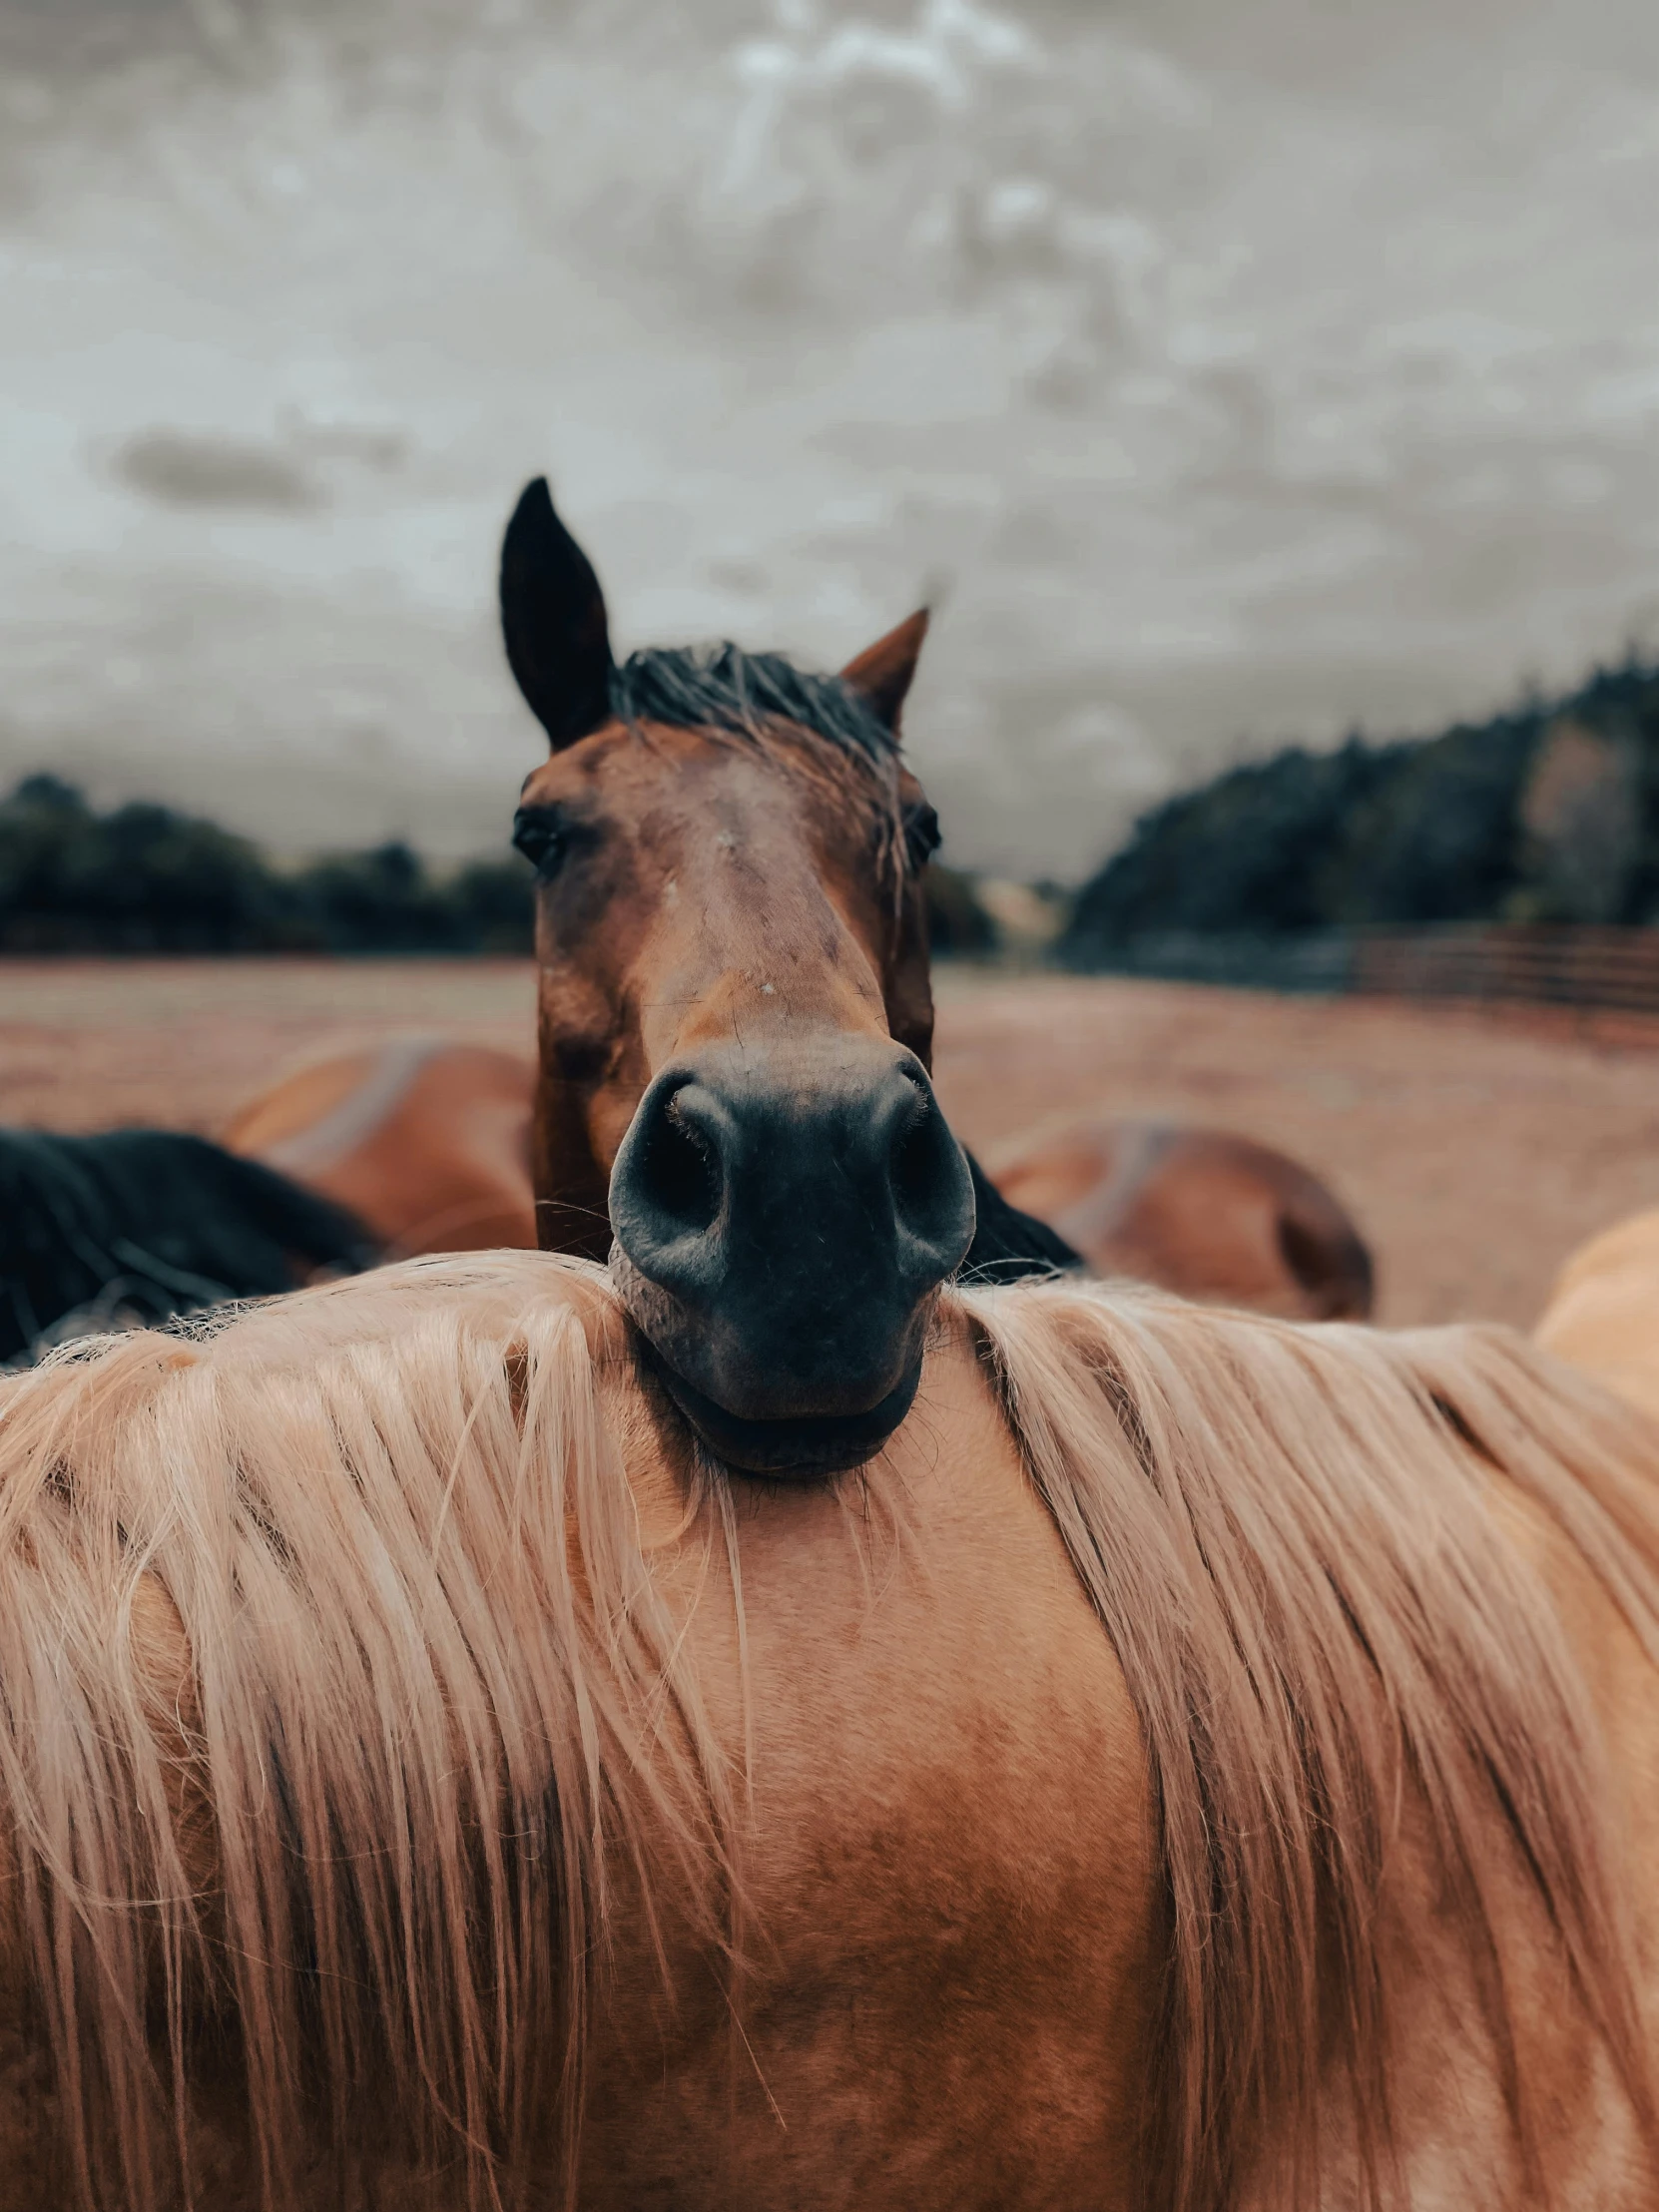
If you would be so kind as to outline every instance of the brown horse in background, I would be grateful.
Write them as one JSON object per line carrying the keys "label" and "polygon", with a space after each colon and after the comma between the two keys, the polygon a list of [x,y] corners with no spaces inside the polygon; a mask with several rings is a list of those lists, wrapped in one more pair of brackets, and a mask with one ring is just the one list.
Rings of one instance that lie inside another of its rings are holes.
{"label": "brown horse in background", "polygon": [[[1348,1216],[1326,1186],[1283,1154],[1228,1133],[1158,1122],[1090,1121],[1015,1140],[989,1157],[989,1180],[1010,1205],[1050,1226],[1098,1277],[1127,1277],[1199,1299],[1307,1320],[1370,1318],[1373,1296],[1371,1257]],[[365,1222],[388,1257],[537,1244],[529,1148],[537,1070],[529,1057],[442,1039],[413,1037],[314,1058],[261,1092],[232,1119],[222,1141],[323,1193]]]}
{"label": "brown horse in background", "polygon": [[[927,626],[918,613],[830,678],[808,676],[779,655],[648,650],[614,664],[602,587],[538,478],[523,493],[503,540],[499,595],[507,659],[552,748],[523,789],[514,839],[537,865],[540,1071],[534,1151],[540,1237],[550,1248],[611,1255],[634,1314],[711,1444],[749,1465],[770,1448],[732,1423],[793,1421],[818,1401],[852,1412],[858,1448],[905,1402],[934,1263],[959,1233],[949,1217],[969,1200],[952,1170],[962,1158],[926,1087],[933,1023],[922,875],[938,825],[900,751],[900,718]],[[1264,1277],[1267,1239],[1257,1234],[1253,1288],[1298,1312],[1369,1313],[1370,1258],[1336,1203],[1289,1163],[1233,1145],[1233,1187],[1276,1170],[1277,1277]],[[1078,1263],[1077,1248],[999,1191],[968,1158],[973,1213],[965,1279],[1004,1278]],[[1141,1271],[1156,1259],[1157,1236],[1134,1251]]]}
{"label": "brown horse in background", "polygon": [[174,1335],[103,1340],[0,1384],[0,2212],[407,2209],[578,2204],[588,2212],[1643,2212],[1654,2203],[1659,1892],[1646,1842],[1659,1818],[1659,1432],[1502,1331],[1311,1331],[1068,1282],[943,1297],[914,1412],[854,1482],[756,1484],[710,1464],[638,1353],[607,1277],[582,1262],[500,1253],[386,1270]]}
{"label": "brown horse in background", "polygon": [[935,1101],[929,1074],[933,1022],[921,871],[939,836],[931,809],[899,754],[899,722],[928,620],[917,613],[833,677],[809,676],[779,655],[648,650],[615,664],[600,583],[537,478],[523,493],[503,539],[499,594],[507,660],[552,749],[522,789],[513,839],[536,867],[539,1072],[532,1148],[540,1238],[548,1248],[606,1258],[677,1405],[723,1461],[759,1471],[803,1474],[862,1464],[900,1424],[914,1399],[928,1322],[942,1282],[968,1263],[1048,1267],[1074,1257],[1037,1224],[1012,1215],[966,1159]]}
{"label": "brown horse in background", "polygon": [[[757,1422],[806,1417],[818,1423],[811,1453],[862,1450],[909,1401],[926,1304],[965,1229],[968,1279],[1005,1279],[1094,1261],[1203,1296],[1237,1297],[1311,1317],[1370,1313],[1370,1259],[1337,1202],[1284,1158],[1224,1137],[1175,1143],[1122,1235],[1078,1248],[1033,1211],[1012,1207],[949,1136],[928,1082],[933,1020],[922,871],[939,838],[933,812],[900,755],[900,717],[928,621],[916,614],[833,678],[810,676],[776,654],[647,652],[614,666],[600,583],[537,479],[524,491],[503,542],[499,595],[508,660],[553,749],[523,790],[514,840],[537,867],[540,1069],[531,1146],[536,1226],[543,1246],[599,1259],[615,1248],[642,1324],[706,1424],[720,1415],[728,1455],[772,1451]],[[394,1252],[471,1247],[523,1238],[517,1076],[495,1056],[394,1047],[290,1078],[237,1117],[227,1141],[348,1202]],[[1087,1204],[1072,1145],[1022,1165],[1085,1225],[1121,1206],[1123,1174],[1107,1163]],[[1190,1169],[1202,1194],[1202,1235],[1169,1187]]]}
{"label": "brown horse in background", "polygon": [[[929,1314],[943,1281],[962,1267],[969,1281],[1077,1265],[1077,1253],[1041,1222],[1010,1207],[959,1148],[928,1080],[933,1018],[921,872],[939,837],[931,809],[899,754],[899,720],[927,624],[916,614],[833,677],[811,676],[778,655],[652,650],[614,664],[601,586],[538,478],[522,496],[504,540],[499,591],[508,661],[551,741],[550,761],[525,780],[513,837],[536,867],[539,1071],[531,1145],[538,1231],[545,1246],[609,1261],[677,1404],[721,1458],[758,1471],[807,1473],[859,1464],[895,1429],[913,1400]],[[290,1165],[296,1133],[276,1137]]]}

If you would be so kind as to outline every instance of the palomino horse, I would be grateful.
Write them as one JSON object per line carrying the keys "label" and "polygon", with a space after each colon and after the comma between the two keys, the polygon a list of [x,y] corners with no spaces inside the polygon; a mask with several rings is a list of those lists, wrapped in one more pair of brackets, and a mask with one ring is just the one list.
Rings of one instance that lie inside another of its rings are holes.
{"label": "palomino horse", "polygon": [[414,1263],[247,1311],[199,1335],[109,1338],[0,1382],[0,2212],[279,2207],[674,2206],[681,2212],[1280,2212],[1294,2206],[1630,2212],[1654,2203],[1659,1897],[1646,1841],[1659,1817],[1659,1430],[1505,1333],[1310,1330],[1062,1281],[929,1300],[924,1373],[912,1413],[855,1480],[757,1483],[708,1461],[591,1266],[527,1253]]}
{"label": "palomino horse", "polygon": [[1587,1241],[1567,1260],[1534,1333],[1537,1343],[1595,1377],[1631,1402],[1659,1417],[1659,1209],[1633,1215]]}
{"label": "palomino horse", "polygon": [[[1056,1265],[1071,1248],[1100,1277],[1124,1276],[1195,1297],[1303,1319],[1369,1319],[1374,1298],[1371,1258],[1349,1217],[1326,1187],[1287,1156],[1227,1133],[1156,1122],[1093,1121],[1022,1139],[991,1157],[990,1180],[1004,1199],[1057,1234]],[[305,1181],[364,1221],[390,1256],[536,1244],[529,1146],[536,1068],[525,1056],[434,1038],[406,1037],[374,1047],[318,1057],[276,1080],[240,1111],[223,1134],[226,1144]]]}

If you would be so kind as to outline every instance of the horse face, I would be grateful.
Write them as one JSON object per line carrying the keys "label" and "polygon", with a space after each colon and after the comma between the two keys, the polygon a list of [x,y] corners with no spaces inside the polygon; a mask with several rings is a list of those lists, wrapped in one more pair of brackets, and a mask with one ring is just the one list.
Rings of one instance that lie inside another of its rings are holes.
{"label": "horse face", "polygon": [[[768,727],[763,735],[613,719],[608,706],[609,647],[598,584],[534,485],[510,527],[502,564],[508,657],[556,745],[525,785],[515,833],[538,867],[540,1081],[536,1141],[541,1242],[609,1258],[668,1391],[704,1440],[728,1463],[779,1476],[825,1474],[868,1459],[909,1410],[934,1295],[972,1242],[974,1211],[968,1167],[935,1102],[927,1070],[932,1020],[920,875],[932,817],[908,772],[838,749],[804,729]],[[925,625],[915,620],[842,672],[892,727]]]}

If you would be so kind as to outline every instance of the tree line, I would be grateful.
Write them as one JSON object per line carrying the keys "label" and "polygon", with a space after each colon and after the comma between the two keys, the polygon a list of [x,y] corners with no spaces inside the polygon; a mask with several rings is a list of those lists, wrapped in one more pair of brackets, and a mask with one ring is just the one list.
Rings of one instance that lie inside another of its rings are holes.
{"label": "tree line", "polygon": [[1359,736],[1324,754],[1298,746],[1219,776],[1152,809],[1078,894],[1058,953],[1073,966],[1105,965],[1137,942],[1162,934],[1283,938],[1329,930],[1470,922],[1659,924],[1659,666],[1632,657],[1559,700],[1533,699],[1479,724],[1460,724],[1431,738],[1375,744]]}
{"label": "tree line", "polygon": [[[1659,925],[1659,665],[1632,657],[1557,700],[1530,699],[1505,713],[1422,739],[1377,743],[1356,735],[1331,752],[1292,746],[1154,807],[1076,896],[1057,956],[1072,967],[1110,966],[1132,947],[1161,937],[1285,940],[1356,928],[1463,922],[1590,922]],[[0,952],[527,954],[533,947],[532,870],[515,852],[439,870],[400,840],[285,867],[218,824],[146,801],[99,812],[74,785],[35,774],[0,802]],[[969,876],[934,863],[928,899],[935,950],[980,957],[996,949],[998,933]]]}
{"label": "tree line", "polygon": [[388,952],[522,954],[532,949],[532,873],[527,863],[511,852],[439,873],[403,841],[318,858],[288,869],[275,863],[253,842],[206,820],[143,801],[99,813],[77,788],[48,774],[27,777],[0,805],[0,951],[116,953]]}

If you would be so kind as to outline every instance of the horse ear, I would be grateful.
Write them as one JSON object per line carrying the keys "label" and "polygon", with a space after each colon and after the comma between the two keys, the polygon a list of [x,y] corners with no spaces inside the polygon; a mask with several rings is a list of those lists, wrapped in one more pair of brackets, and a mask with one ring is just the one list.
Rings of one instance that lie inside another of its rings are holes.
{"label": "horse ear", "polygon": [[613,667],[603,593],[594,569],[555,511],[546,479],[540,476],[527,485],[508,524],[502,546],[499,583],[500,610],[507,658],[522,694],[548,733],[552,750],[559,751],[601,726],[610,716],[609,681]]}
{"label": "horse ear", "polygon": [[884,726],[894,734],[898,733],[901,712],[929,626],[930,612],[924,606],[848,663],[840,672],[842,682],[861,695]]}

